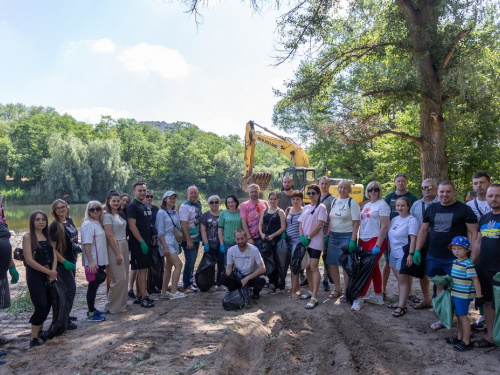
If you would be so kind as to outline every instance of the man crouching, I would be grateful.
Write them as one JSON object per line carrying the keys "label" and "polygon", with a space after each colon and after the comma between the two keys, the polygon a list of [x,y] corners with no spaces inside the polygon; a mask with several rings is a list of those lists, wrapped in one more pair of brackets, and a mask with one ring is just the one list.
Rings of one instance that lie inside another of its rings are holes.
{"label": "man crouching", "polygon": [[233,267],[241,272],[242,276],[241,283],[244,288],[247,285],[253,288],[252,300],[257,300],[260,298],[259,294],[265,284],[265,280],[259,276],[265,273],[265,266],[263,260],[257,247],[247,243],[247,233],[242,229],[235,230],[235,237],[236,245],[229,248],[227,255],[227,260],[226,273],[221,279],[221,283],[230,290],[234,289],[234,283],[230,276],[233,271]]}

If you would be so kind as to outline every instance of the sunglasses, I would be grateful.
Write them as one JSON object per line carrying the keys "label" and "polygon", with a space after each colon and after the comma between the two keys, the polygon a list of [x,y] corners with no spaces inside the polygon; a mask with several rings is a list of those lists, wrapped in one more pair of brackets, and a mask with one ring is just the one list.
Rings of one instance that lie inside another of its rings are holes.
{"label": "sunglasses", "polygon": [[431,185],[432,186],[422,186],[421,189],[423,191],[431,190],[435,187]]}
{"label": "sunglasses", "polygon": [[146,198],[150,199],[148,198],[154,198],[154,196],[152,195],[146,195]]}
{"label": "sunglasses", "polygon": [[317,195],[317,192],[313,192],[315,191],[311,192],[307,192],[308,197],[309,196],[312,196]]}
{"label": "sunglasses", "polygon": [[94,208],[90,208],[89,211],[91,213],[97,212],[101,212],[102,210],[102,208],[100,207],[96,207]]}
{"label": "sunglasses", "polygon": [[380,188],[373,188],[368,190],[369,193],[374,192],[380,192]]}
{"label": "sunglasses", "polygon": [[217,201],[210,201],[209,204],[212,205],[218,204],[221,202]]}

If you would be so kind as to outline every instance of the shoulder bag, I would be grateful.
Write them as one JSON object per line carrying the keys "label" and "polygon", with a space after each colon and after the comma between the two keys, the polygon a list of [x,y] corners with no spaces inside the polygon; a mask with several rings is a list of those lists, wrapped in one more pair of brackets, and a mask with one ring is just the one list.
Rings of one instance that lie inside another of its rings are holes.
{"label": "shoulder bag", "polygon": [[177,227],[173,220],[171,216],[168,212],[168,210],[165,210],[170,219],[171,220],[174,227],[174,235],[176,240],[179,244],[182,243],[183,239],[183,235],[182,230]]}

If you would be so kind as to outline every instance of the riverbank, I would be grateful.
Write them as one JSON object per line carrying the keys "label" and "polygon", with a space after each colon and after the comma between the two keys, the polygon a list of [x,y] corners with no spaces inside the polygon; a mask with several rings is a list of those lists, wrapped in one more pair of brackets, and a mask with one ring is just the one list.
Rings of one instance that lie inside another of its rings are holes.
{"label": "riverbank", "polygon": [[[157,295],[151,295],[156,299],[154,308],[144,309],[129,300],[127,312],[108,316],[105,323],[86,322],[86,282],[81,262],[77,264],[77,292],[73,312],[78,318],[78,329],[70,331],[32,350],[28,349],[30,326],[28,322],[31,313],[21,313],[16,316],[0,311],[1,347],[9,353],[4,358],[8,363],[0,367],[0,374],[37,375],[41,373],[60,374],[210,374],[218,375],[299,373],[304,374],[436,374],[449,373],[483,375],[496,373],[500,354],[498,350],[477,349],[463,353],[454,352],[444,339],[456,333],[456,324],[452,330],[429,331],[428,325],[436,319],[432,310],[417,310],[410,308],[405,316],[398,318],[391,317],[391,310],[384,306],[366,305],[358,312],[352,312],[347,304],[329,300],[327,292],[319,291],[319,305],[313,310],[304,310],[306,301],[291,300],[286,293],[268,296],[264,290],[259,301],[252,303],[251,308],[236,313],[222,310],[221,301],[224,292],[204,293],[190,293],[187,298],[173,301],[159,300]],[[21,275],[19,283],[11,287],[13,298],[26,288],[25,269],[19,261],[15,263]],[[97,308],[103,311],[105,300],[105,286],[100,286],[96,302]],[[387,294],[394,299],[397,292],[397,284],[391,275]],[[484,333],[475,333],[475,340],[483,337]],[[418,293],[419,286],[416,280],[413,289]],[[471,310],[472,318],[477,319],[477,313]],[[14,243],[20,234],[11,239]]]}

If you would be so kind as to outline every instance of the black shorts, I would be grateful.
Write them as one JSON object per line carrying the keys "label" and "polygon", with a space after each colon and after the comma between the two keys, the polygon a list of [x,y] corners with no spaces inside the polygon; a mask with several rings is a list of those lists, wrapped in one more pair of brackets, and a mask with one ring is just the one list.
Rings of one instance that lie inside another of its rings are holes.
{"label": "black shorts", "polygon": [[321,250],[317,250],[312,248],[307,248],[307,250],[311,259],[320,259],[321,257],[322,252]]}
{"label": "black shorts", "polygon": [[136,270],[145,269],[149,268],[151,259],[151,255],[152,251],[151,246],[149,246],[149,250],[147,254],[143,254],[142,250],[139,243],[139,246],[130,246],[131,245],[130,241],[129,244],[131,253],[131,260],[130,264],[132,270]]}
{"label": "black shorts", "polygon": [[493,285],[497,285],[500,286],[500,283],[494,281],[493,278],[497,273],[497,271],[492,271],[479,264],[476,267],[476,271],[481,287],[481,291],[485,301],[489,302],[493,300]]}

